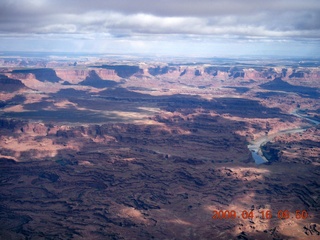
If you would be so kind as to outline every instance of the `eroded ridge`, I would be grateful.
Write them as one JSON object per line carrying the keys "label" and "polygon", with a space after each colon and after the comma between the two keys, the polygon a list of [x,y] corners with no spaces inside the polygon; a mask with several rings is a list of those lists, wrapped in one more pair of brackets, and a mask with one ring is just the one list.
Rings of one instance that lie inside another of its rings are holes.
{"label": "eroded ridge", "polygon": [[[2,61],[0,81],[0,172],[1,189],[0,194],[0,239],[37,239],[41,238],[62,239],[258,239],[319,239],[320,173],[319,126],[315,124],[319,119],[319,67],[292,66],[290,62],[278,67],[262,66],[251,63],[223,64],[209,63],[183,64],[133,61],[129,64],[112,61],[80,61],[76,64],[65,60],[52,62],[44,61],[39,69],[39,59],[22,68],[20,60]],[[258,152],[268,160],[267,164],[256,165],[251,151]],[[214,219],[214,212],[221,212],[221,216]],[[229,212],[236,213],[235,218],[231,218]]]}

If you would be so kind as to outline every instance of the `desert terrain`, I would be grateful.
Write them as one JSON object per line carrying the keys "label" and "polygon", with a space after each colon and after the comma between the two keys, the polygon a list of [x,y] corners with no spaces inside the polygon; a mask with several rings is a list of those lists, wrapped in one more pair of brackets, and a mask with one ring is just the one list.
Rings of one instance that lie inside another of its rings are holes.
{"label": "desert terrain", "polygon": [[[320,61],[310,60],[204,59],[189,61],[183,59],[167,60],[125,59],[102,57],[54,58],[9,56],[0,58],[0,178],[1,182],[0,199],[0,239],[319,239],[320,235],[320,100]],[[236,218],[213,219],[214,211],[236,211]],[[243,211],[252,212],[252,218],[243,216]],[[291,215],[286,218],[281,213],[286,210]],[[271,218],[262,215],[268,211],[272,213]],[[258,162],[256,155],[265,163]]]}

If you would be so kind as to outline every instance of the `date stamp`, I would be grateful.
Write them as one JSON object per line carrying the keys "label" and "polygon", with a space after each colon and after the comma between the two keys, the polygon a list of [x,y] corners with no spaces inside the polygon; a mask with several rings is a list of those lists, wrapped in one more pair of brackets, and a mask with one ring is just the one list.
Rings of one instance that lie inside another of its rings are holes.
{"label": "date stamp", "polygon": [[287,210],[280,210],[275,213],[274,213],[270,210],[263,210],[256,212],[249,210],[250,211],[244,210],[238,213],[234,210],[214,210],[213,213],[212,219],[255,219],[253,218],[268,219],[274,218],[283,219],[307,219],[309,215],[307,211],[305,210],[297,210],[293,213]]}

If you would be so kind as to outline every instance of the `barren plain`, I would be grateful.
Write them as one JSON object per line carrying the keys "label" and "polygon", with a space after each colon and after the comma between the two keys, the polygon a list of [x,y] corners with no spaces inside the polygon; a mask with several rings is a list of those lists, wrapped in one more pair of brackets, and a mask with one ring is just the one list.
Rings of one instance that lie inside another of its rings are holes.
{"label": "barren plain", "polygon": [[[0,239],[319,239],[320,235],[320,137],[319,133],[320,105],[319,97],[320,61],[277,60],[273,61],[210,59],[201,62],[117,60],[105,58],[82,58],[77,60],[7,57],[0,60]],[[248,146],[264,137],[269,141],[256,145],[262,157],[269,161],[264,164],[257,164]],[[235,219],[226,214],[219,219],[214,219],[214,211],[236,211]],[[246,217],[245,213],[252,211],[253,217]]]}

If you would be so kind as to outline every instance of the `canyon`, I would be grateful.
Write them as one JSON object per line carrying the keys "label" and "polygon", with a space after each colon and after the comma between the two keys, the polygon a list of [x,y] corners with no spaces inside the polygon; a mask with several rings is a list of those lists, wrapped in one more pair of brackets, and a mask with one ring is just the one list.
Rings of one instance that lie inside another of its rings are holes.
{"label": "canyon", "polygon": [[[1,58],[0,65],[0,176],[1,183],[0,200],[0,239],[318,239],[320,234],[320,144],[319,126],[307,120],[319,121],[320,117],[320,62],[312,60],[299,61],[295,60],[202,59],[198,61],[177,60],[173,61],[124,60],[103,58],[56,59],[28,58]],[[248,144],[268,136],[272,137],[261,148],[261,153],[268,162],[256,165]],[[213,219],[214,210],[236,211],[238,218]],[[278,213],[287,209],[291,218],[280,219]],[[253,212],[254,218],[241,218],[242,211]],[[309,215],[303,219],[297,219],[297,212],[306,211]],[[268,219],[261,216],[262,211],[272,211],[272,217]],[[289,129],[308,129],[304,131],[278,134]]]}

